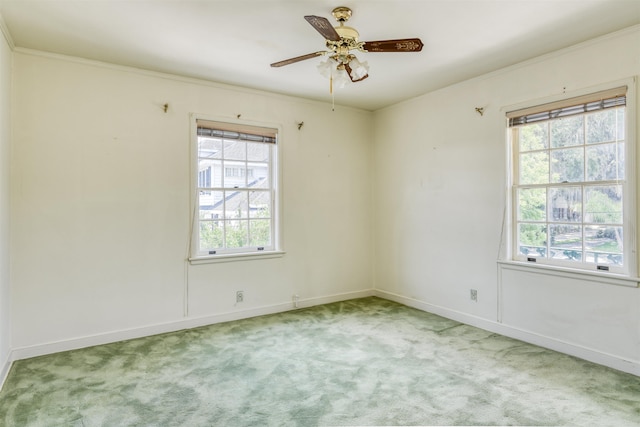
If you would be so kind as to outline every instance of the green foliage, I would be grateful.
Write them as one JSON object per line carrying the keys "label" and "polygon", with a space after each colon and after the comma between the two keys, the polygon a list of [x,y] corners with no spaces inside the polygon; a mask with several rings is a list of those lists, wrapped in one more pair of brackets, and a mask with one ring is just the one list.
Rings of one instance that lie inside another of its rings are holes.
{"label": "green foliage", "polygon": [[528,221],[541,221],[546,219],[546,188],[525,188],[519,190],[519,220]]}
{"label": "green foliage", "polygon": [[199,235],[200,239],[200,250],[210,250],[222,247],[223,245],[223,231],[221,225],[221,221],[217,221],[207,222],[202,221],[200,224],[200,231]]}
{"label": "green foliage", "polygon": [[545,225],[541,224],[536,224],[524,223],[519,225],[519,241],[520,245],[542,247],[546,246],[546,242],[547,236],[546,229]]}
{"label": "green foliage", "polygon": [[200,221],[200,249],[205,251],[225,248],[236,248],[260,246],[268,246],[271,242],[271,222],[268,208],[262,208],[253,213],[251,219],[238,219],[207,221]]}
{"label": "green foliage", "polygon": [[617,141],[616,109],[608,109],[587,115],[586,126],[587,127],[586,140],[586,144],[594,143]]}
{"label": "green foliage", "polygon": [[270,212],[268,208],[261,208],[251,217],[256,219],[250,220],[251,246],[265,246],[271,244],[271,221],[269,217]]}
{"label": "green foliage", "polygon": [[622,223],[622,202],[620,196],[616,193],[619,191],[615,185],[610,187],[600,187],[588,188],[587,193],[586,214],[589,222],[598,223]]}
{"label": "green foliage", "polygon": [[533,124],[522,126],[519,131],[520,152],[545,149],[548,148],[548,122],[541,123]]}
{"label": "green foliage", "polygon": [[584,116],[578,115],[550,121],[551,147],[554,148],[566,147],[584,144]]}
{"label": "green foliage", "polygon": [[551,153],[551,182],[557,183],[566,182],[580,182],[584,180],[584,152],[582,147],[554,150]]}
{"label": "green foliage", "polygon": [[610,180],[623,179],[624,175],[624,143],[607,143],[586,147],[587,174],[587,181]]}
{"label": "green foliage", "polygon": [[520,158],[519,183],[523,185],[532,184],[544,184],[549,182],[549,153],[544,151],[542,152],[521,153]]}

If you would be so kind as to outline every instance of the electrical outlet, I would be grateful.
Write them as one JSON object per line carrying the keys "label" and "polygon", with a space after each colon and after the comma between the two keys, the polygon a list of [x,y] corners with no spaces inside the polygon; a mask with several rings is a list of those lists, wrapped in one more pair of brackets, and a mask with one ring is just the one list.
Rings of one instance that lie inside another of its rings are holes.
{"label": "electrical outlet", "polygon": [[243,291],[237,291],[236,294],[236,302],[239,303],[243,302],[244,298],[244,296]]}
{"label": "electrical outlet", "polygon": [[470,292],[470,299],[473,301],[477,302],[478,297],[477,290],[473,289],[471,289]]}

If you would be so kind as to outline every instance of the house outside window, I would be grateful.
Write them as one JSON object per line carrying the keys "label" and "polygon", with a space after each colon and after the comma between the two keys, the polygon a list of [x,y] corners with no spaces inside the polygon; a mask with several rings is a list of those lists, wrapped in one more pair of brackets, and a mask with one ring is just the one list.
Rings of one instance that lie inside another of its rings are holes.
{"label": "house outside window", "polygon": [[194,150],[196,154],[194,175],[195,210],[191,255],[192,259],[230,255],[267,254],[279,250],[279,207],[277,147],[277,129],[238,123],[229,123],[195,118]]}
{"label": "house outside window", "polygon": [[628,274],[634,270],[632,225],[634,213],[633,181],[630,169],[634,162],[630,158],[631,149],[626,86],[507,113],[510,131],[512,155],[512,258],[519,261],[591,270],[597,270]]}

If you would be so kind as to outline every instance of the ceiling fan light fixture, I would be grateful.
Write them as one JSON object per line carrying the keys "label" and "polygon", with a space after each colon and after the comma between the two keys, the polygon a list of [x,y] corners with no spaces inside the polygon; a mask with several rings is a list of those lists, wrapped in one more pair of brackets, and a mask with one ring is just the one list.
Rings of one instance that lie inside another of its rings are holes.
{"label": "ceiling fan light fixture", "polygon": [[366,76],[368,68],[365,63],[365,69],[360,62],[358,68],[358,69],[361,74],[364,69],[364,75],[357,79],[354,77],[354,73],[349,64],[342,63],[342,62],[334,57],[329,57],[324,61],[320,62],[317,67],[320,74],[324,77],[331,80],[332,88],[336,88],[340,89],[344,87],[347,82],[357,80]]}
{"label": "ceiling fan light fixture", "polygon": [[324,78],[330,79],[335,73],[336,68],[338,64],[333,58],[328,58],[324,61],[320,62],[317,66],[319,72]]}
{"label": "ceiling fan light fixture", "polygon": [[343,88],[350,79],[343,65],[342,67],[338,66],[335,71],[335,73],[333,77],[333,85],[334,87],[339,89]]}
{"label": "ceiling fan light fixture", "polygon": [[367,61],[361,62],[354,56],[349,63],[351,70],[351,77],[353,81],[358,81],[364,79],[368,75],[369,67]]}

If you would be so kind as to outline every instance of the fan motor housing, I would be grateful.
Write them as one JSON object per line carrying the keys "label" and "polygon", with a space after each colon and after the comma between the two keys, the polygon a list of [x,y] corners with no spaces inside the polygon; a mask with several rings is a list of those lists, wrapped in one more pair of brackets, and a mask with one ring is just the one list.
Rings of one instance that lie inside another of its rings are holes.
{"label": "fan motor housing", "polygon": [[352,39],[356,41],[358,40],[359,35],[358,31],[351,27],[347,26],[337,26],[339,27],[335,27],[336,32],[340,35],[341,38]]}

